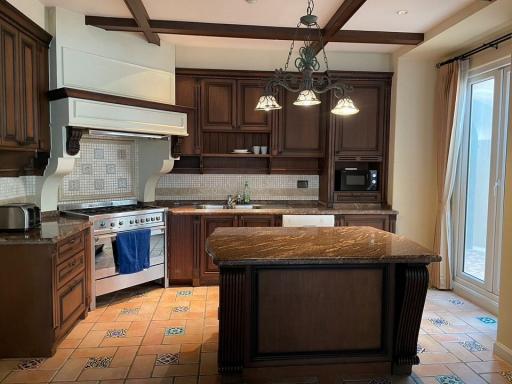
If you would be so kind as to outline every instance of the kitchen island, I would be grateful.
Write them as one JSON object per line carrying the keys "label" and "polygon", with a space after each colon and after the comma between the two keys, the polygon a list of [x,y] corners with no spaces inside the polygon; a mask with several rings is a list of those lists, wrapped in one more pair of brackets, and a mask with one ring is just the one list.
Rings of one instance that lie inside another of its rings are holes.
{"label": "kitchen island", "polygon": [[219,228],[208,238],[206,250],[220,270],[219,347],[218,363],[220,373],[243,373],[246,378],[294,374],[367,374],[372,375],[409,374],[413,365],[418,363],[417,342],[423,308],[428,286],[428,263],[441,261],[435,254],[406,238],[369,227],[339,227],[335,228]]}

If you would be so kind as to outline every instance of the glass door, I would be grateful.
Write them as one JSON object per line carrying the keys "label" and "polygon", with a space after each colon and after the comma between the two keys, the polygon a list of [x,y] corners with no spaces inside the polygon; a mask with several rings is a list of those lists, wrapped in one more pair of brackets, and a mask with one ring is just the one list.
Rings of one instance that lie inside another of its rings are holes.
{"label": "glass door", "polygon": [[503,198],[503,187],[506,150],[506,132],[508,124],[508,107],[510,76],[510,65],[473,73],[469,80],[464,135],[459,165],[459,171],[453,205],[458,208],[455,217],[456,238],[455,255],[455,275],[456,281],[475,291],[497,301],[499,282],[499,265],[501,249]]}

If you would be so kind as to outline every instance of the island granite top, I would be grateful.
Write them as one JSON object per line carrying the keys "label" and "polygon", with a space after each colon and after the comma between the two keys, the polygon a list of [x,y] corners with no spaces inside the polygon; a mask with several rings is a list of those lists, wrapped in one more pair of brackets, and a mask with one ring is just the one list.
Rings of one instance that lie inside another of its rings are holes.
{"label": "island granite top", "polygon": [[32,229],[25,232],[0,232],[0,246],[5,245],[36,244],[56,243],[85,229],[91,225],[89,221],[85,219],[73,218],[58,216],[42,217],[41,227]]}
{"label": "island granite top", "polygon": [[295,228],[217,228],[207,239],[206,250],[215,263],[221,266],[238,265],[302,264],[339,264],[362,263],[427,263],[441,261],[440,257],[422,246],[404,237],[370,227]]}

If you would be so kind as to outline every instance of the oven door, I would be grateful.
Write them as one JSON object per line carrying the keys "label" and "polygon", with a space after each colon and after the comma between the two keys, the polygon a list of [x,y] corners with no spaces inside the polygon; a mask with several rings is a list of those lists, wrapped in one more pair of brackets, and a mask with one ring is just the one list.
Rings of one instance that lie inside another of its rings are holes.
{"label": "oven door", "polygon": [[[96,236],[94,240],[95,258],[95,278],[96,280],[117,275],[119,274],[116,259],[114,252],[114,244],[117,237],[117,233],[111,233],[113,234],[108,234]],[[165,260],[166,245],[165,234],[165,227],[151,229],[150,246],[150,266],[164,264]]]}

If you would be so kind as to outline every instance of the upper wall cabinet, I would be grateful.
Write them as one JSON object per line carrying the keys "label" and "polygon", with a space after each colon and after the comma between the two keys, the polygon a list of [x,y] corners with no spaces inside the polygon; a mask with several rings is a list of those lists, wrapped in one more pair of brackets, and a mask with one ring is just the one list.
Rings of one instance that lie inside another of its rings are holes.
{"label": "upper wall cabinet", "polygon": [[274,133],[274,143],[273,154],[277,156],[302,157],[323,157],[324,137],[324,131],[322,121],[322,110],[321,105],[309,106],[310,107],[298,106],[293,104],[297,97],[297,93],[286,91],[282,91],[280,95],[280,104],[283,106],[278,115],[279,121]]}
{"label": "upper wall cabinet", "polygon": [[201,150],[201,146],[200,143],[201,139],[199,127],[199,115],[197,108],[200,98],[200,85],[198,80],[192,77],[177,75],[175,80],[176,98],[176,104],[193,108],[193,111],[188,114],[187,119],[187,131],[189,136],[184,138],[181,149],[183,154],[188,155],[200,154]]}
{"label": "upper wall cabinet", "polygon": [[264,82],[261,80],[239,80],[237,90],[237,118],[238,128],[243,131],[270,131],[271,127],[271,120],[272,114],[259,111],[255,111],[255,107],[264,92]]}
{"label": "upper wall cabinet", "polygon": [[236,81],[229,79],[205,79],[201,81],[201,117],[203,130],[235,130],[237,125],[236,116]]}
{"label": "upper wall cabinet", "polygon": [[[357,115],[342,117],[338,116],[334,117],[335,132],[335,156],[341,160],[349,160],[382,161],[384,153],[386,132],[386,127],[388,119],[388,94],[389,88],[386,82],[375,80],[377,81],[346,81],[344,82],[354,88],[349,94],[360,111]],[[333,98],[332,102],[333,106],[337,102]]]}
{"label": "upper wall cabinet", "polygon": [[28,174],[42,174],[49,154],[50,146],[50,141],[48,91],[48,50],[51,36],[29,19],[5,1],[0,1],[0,156],[0,176],[14,176]]}

